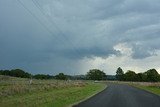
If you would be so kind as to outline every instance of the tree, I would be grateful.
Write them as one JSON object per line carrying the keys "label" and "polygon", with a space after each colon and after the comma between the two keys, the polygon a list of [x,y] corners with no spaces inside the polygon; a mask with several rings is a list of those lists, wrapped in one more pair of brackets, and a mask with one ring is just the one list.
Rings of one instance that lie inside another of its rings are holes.
{"label": "tree", "polygon": [[33,76],[33,78],[38,79],[53,79],[54,77],[54,76],[42,74],[37,74]]}
{"label": "tree", "polygon": [[123,70],[119,67],[116,72],[116,76],[117,80],[121,81],[124,80],[124,74]]}
{"label": "tree", "polygon": [[94,69],[90,70],[88,73],[87,71],[87,76],[86,74],[87,79],[92,80],[106,80],[106,74],[102,71],[98,69]]}
{"label": "tree", "polygon": [[148,82],[156,82],[160,81],[160,76],[158,72],[157,73],[156,69],[151,69],[143,73],[137,73],[137,74],[133,71],[129,70],[124,74],[122,69],[119,67],[117,70],[116,74],[116,78],[119,80],[130,81],[138,81],[143,82],[141,81]]}
{"label": "tree", "polygon": [[62,80],[67,80],[67,76],[62,73],[60,73],[54,77],[57,79]]}
{"label": "tree", "polygon": [[142,82],[146,82],[147,80],[147,74],[145,73],[138,73],[137,76],[137,81]]}
{"label": "tree", "polygon": [[19,77],[24,78],[30,78],[31,76],[32,75],[20,69],[16,69],[9,71],[11,72],[11,76]]}
{"label": "tree", "polygon": [[137,75],[134,71],[128,70],[125,74],[125,80],[128,81],[137,81],[138,79],[137,80]]}
{"label": "tree", "polygon": [[26,78],[30,78],[31,76],[31,74],[20,69],[14,69],[12,70],[1,70],[0,73],[2,75],[12,76],[17,77]]}
{"label": "tree", "polygon": [[151,69],[149,70],[146,72],[145,72],[147,76],[147,81],[152,82],[156,82],[160,81],[160,78],[158,73],[155,69]]}

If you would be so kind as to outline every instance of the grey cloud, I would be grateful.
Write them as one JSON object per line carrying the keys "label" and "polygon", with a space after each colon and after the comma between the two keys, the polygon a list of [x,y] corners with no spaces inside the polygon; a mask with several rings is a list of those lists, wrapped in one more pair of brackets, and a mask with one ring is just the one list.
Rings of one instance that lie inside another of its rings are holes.
{"label": "grey cloud", "polygon": [[[91,57],[96,56],[106,58],[112,54],[119,55],[119,53],[112,48],[119,43],[123,43],[124,42],[130,45],[133,49],[133,53],[132,57],[136,59],[140,59],[148,57],[156,54],[156,50],[160,50],[159,44],[160,38],[159,33],[160,35],[160,12],[159,14],[160,6],[160,0],[120,0],[116,1],[110,0],[36,0],[39,4],[43,10],[39,10],[33,3],[31,0],[21,0],[25,5],[40,21],[40,22],[26,10],[18,2],[11,0],[0,0],[0,57],[2,65],[1,68],[11,68],[20,67],[28,70],[35,73],[42,72],[52,73],[52,71],[57,72],[64,71],[66,68],[69,73],[77,72],[70,68],[77,68],[76,62],[86,57],[93,58]],[[41,13],[42,11],[46,14]],[[73,65],[75,67],[70,67]]]}

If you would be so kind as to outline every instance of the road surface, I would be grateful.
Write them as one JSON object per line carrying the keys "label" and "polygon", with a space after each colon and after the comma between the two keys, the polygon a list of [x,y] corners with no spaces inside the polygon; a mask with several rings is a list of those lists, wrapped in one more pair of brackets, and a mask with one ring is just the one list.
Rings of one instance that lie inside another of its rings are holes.
{"label": "road surface", "polygon": [[107,89],[106,89],[100,93],[89,99],[73,107],[160,107],[160,96],[156,95],[153,94],[146,91],[141,90],[127,85],[114,84],[110,84]]}

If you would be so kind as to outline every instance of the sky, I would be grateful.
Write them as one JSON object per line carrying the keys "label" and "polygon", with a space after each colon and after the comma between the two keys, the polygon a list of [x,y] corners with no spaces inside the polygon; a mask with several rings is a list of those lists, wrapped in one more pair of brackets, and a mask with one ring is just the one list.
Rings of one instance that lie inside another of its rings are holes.
{"label": "sky", "polygon": [[132,70],[136,72],[144,72],[150,69],[155,68],[160,74],[160,4],[160,0],[0,0],[0,69],[12,69],[19,68],[24,70],[33,74],[52,74],[54,75],[61,72],[72,75],[79,74],[86,74],[91,69],[98,69],[102,70],[109,75],[114,75],[118,67],[121,67],[125,72],[128,70]]}

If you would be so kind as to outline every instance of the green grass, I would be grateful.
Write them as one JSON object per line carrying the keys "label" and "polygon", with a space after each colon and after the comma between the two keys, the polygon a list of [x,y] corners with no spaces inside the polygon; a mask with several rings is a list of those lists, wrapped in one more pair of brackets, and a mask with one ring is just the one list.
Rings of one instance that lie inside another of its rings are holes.
{"label": "green grass", "polygon": [[160,95],[160,88],[159,87],[149,86],[144,86],[136,85],[135,87],[148,91],[155,94]]}
{"label": "green grass", "polygon": [[[0,83],[1,90],[0,91],[3,91],[8,90],[6,92],[8,93],[13,92],[11,93],[13,94],[8,94],[4,96],[4,93],[1,94],[0,99],[0,106],[3,107],[65,107],[77,102],[78,102],[98,92],[104,89],[106,85],[101,83],[96,83],[85,81],[80,82],[78,81],[72,81],[68,83],[66,83],[63,81],[59,81],[57,87],[53,87],[53,86],[49,84],[54,84],[52,83],[56,81],[50,80],[52,81],[42,80],[44,81],[39,80],[35,80],[36,82],[33,86],[23,85],[19,83],[18,86],[18,88],[16,87],[7,90],[10,86],[13,87],[12,84],[6,81],[6,83],[2,82],[3,83]],[[47,86],[48,88],[44,88],[44,84],[46,84],[46,83],[50,86]],[[31,90],[27,91],[29,90],[26,91],[26,88],[29,89],[27,88],[31,87]],[[45,89],[40,89],[40,87],[41,87],[43,88]],[[22,79],[20,79],[20,81],[24,80]],[[44,83],[43,85],[42,82],[44,82]],[[15,79],[16,81],[18,80],[16,79]],[[22,82],[22,83],[26,83],[24,82]],[[14,88],[14,92],[11,91],[13,91]],[[41,81],[40,83],[38,82]],[[16,92],[15,90],[16,88]]]}

